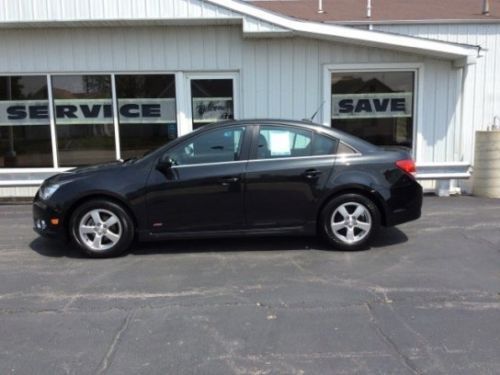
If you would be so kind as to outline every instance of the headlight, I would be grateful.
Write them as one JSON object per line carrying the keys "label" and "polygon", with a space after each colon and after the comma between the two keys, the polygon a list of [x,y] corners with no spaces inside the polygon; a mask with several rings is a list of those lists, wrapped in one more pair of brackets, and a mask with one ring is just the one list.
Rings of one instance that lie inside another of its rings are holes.
{"label": "headlight", "polygon": [[42,200],[46,200],[50,198],[57,190],[61,185],[56,183],[57,184],[52,184],[46,185],[41,187],[39,191],[39,196]]}

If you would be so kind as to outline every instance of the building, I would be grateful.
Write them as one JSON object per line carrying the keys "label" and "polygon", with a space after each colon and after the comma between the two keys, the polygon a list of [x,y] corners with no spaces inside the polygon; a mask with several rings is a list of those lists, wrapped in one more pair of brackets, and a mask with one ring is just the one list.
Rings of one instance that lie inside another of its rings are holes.
{"label": "building", "polygon": [[[491,3],[491,15],[477,18],[405,22],[377,16],[375,4],[372,19],[333,18],[335,1],[323,0],[325,13],[317,13],[317,1],[303,0],[292,2],[243,2],[231,0],[0,0],[0,161],[0,196],[33,195],[43,178],[72,167],[136,156],[209,122],[230,118],[309,118],[316,113],[315,121],[349,131],[380,145],[407,148],[417,160],[419,176],[429,189],[439,188],[443,194],[460,188],[470,190],[469,167],[472,163],[474,130],[488,128],[500,112],[500,62],[500,5],[498,0]],[[293,4],[306,7],[294,9]]]}

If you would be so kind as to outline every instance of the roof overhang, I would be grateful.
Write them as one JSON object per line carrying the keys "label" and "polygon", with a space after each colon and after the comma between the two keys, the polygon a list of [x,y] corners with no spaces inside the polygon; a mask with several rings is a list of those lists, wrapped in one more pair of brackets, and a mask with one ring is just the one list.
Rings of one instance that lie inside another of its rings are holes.
{"label": "roof overhang", "polygon": [[[135,13],[122,13],[120,0],[109,0],[108,8],[114,11],[97,13],[92,8],[82,10],[73,6],[74,10],[66,13],[64,8],[60,11],[61,1],[46,0],[53,5],[45,7],[38,17],[30,6],[24,11],[14,11],[14,16],[9,16],[7,9],[0,18],[0,28],[25,27],[82,27],[105,26],[170,25],[207,25],[242,24],[244,37],[276,37],[294,35],[343,43],[368,46],[417,54],[454,61],[455,66],[463,66],[467,64],[473,64],[478,56],[480,47],[450,43],[403,35],[314,22],[302,21],[256,7],[241,1],[231,0],[189,0],[190,8],[198,7],[200,11],[190,14],[188,10],[184,13],[161,14],[145,8],[142,16]],[[77,5],[77,0],[64,0],[70,4]],[[53,14],[49,12],[54,6]],[[38,0],[30,0],[34,3]],[[186,0],[175,0],[181,2]],[[71,8],[68,4],[66,8]]]}
{"label": "roof overhang", "polygon": [[474,63],[479,54],[480,47],[468,45],[450,43],[389,33],[359,29],[344,26],[302,21],[256,7],[239,1],[229,0],[205,0],[209,2],[246,15],[260,19],[283,28],[288,28],[296,34],[315,38],[376,47],[413,53],[445,59],[454,61],[455,66],[461,66]]}

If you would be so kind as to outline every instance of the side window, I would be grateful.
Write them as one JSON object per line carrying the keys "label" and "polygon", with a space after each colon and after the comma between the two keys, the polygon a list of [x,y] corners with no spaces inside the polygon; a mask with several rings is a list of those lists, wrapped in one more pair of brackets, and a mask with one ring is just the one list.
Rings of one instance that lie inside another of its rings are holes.
{"label": "side window", "polygon": [[260,127],[258,139],[257,158],[260,159],[266,159],[303,156],[310,156],[312,152],[312,132],[305,130],[275,126],[264,126],[266,125]]}
{"label": "side window", "polygon": [[226,162],[235,161],[239,160],[245,131],[245,127],[236,127],[232,128],[222,128],[200,134],[193,139],[174,148],[169,154],[175,165],[187,165],[207,163]]}
{"label": "side window", "polygon": [[337,150],[337,154],[356,154],[356,152],[354,149],[347,145],[343,143],[340,143]]}
{"label": "side window", "polygon": [[336,139],[321,135],[316,133],[314,137],[313,148],[313,155],[327,155],[334,154],[338,144],[338,140]]}

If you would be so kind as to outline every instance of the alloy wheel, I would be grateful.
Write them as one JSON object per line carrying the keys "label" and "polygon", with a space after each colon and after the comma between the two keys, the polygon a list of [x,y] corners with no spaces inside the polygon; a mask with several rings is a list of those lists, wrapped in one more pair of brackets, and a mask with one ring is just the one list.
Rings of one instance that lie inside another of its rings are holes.
{"label": "alloy wheel", "polygon": [[122,225],[117,215],[110,211],[105,209],[92,209],[83,216],[79,223],[78,229],[81,240],[87,247],[94,251],[102,251],[110,249],[118,243],[122,236]]}
{"label": "alloy wheel", "polygon": [[372,227],[372,218],[370,212],[367,207],[360,203],[356,202],[346,202],[337,207],[331,216],[331,221],[330,223],[333,234],[344,243],[349,244],[354,244],[360,242],[369,234]]}

